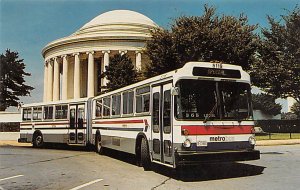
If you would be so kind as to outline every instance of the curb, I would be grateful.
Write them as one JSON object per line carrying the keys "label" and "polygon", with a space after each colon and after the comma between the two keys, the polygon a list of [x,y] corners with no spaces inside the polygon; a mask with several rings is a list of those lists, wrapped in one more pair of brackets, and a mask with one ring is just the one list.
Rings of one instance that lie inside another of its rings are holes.
{"label": "curb", "polygon": [[291,145],[300,144],[300,139],[289,139],[287,140],[261,140],[256,142],[256,146],[268,146],[283,145]]}
{"label": "curb", "polygon": [[25,147],[32,146],[32,144],[30,143],[18,143],[18,141],[8,140],[0,140],[0,148],[1,146],[5,146],[20,147]]}

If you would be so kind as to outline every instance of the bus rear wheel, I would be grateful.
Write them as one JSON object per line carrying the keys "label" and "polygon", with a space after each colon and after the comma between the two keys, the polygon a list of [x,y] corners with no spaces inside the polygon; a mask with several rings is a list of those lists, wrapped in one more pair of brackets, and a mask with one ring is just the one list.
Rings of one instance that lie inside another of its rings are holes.
{"label": "bus rear wheel", "polygon": [[43,139],[43,135],[40,133],[35,133],[33,136],[33,142],[32,140],[33,144],[33,147],[38,148],[39,148],[43,147],[44,143]]}
{"label": "bus rear wheel", "polygon": [[146,139],[144,138],[142,138],[141,143],[141,149],[140,147],[141,153],[141,164],[145,170],[149,170],[151,167],[151,163],[149,151],[149,147]]}
{"label": "bus rear wheel", "polygon": [[103,148],[101,142],[101,137],[98,133],[98,135],[96,135],[95,144],[95,150],[98,154],[102,155],[100,154],[103,154]]}

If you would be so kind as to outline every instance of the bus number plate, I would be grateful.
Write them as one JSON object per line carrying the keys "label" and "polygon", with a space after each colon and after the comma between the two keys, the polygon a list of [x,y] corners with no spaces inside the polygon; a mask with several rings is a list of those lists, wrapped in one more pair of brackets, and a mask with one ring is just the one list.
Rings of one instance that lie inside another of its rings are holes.
{"label": "bus number plate", "polygon": [[207,146],[207,141],[198,141],[197,144],[198,148],[200,146]]}

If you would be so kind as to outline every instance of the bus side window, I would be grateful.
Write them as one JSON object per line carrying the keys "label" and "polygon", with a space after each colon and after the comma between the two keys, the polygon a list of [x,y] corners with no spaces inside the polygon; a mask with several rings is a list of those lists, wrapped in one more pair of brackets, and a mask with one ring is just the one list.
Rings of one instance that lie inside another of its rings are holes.
{"label": "bus side window", "polygon": [[164,133],[171,133],[171,95],[170,90],[166,90],[168,91],[164,91],[164,96],[163,113],[163,127]]}
{"label": "bus side window", "polygon": [[128,91],[130,92],[124,92],[123,95],[123,114],[132,114],[133,112],[133,102],[134,92],[132,91]]}
{"label": "bus side window", "polygon": [[53,106],[44,106],[44,119],[49,120],[49,119],[53,119]]}
{"label": "bus side window", "polygon": [[22,120],[25,121],[27,120],[27,109],[25,108],[23,108],[23,111]]}
{"label": "bus side window", "polygon": [[63,105],[62,108],[62,112],[61,119],[67,119],[68,111],[68,105]]}
{"label": "bus side window", "polygon": [[54,107],[56,108],[55,111],[55,119],[67,119],[68,107],[68,105],[59,105]]}
{"label": "bus side window", "polygon": [[132,91],[131,90],[128,94],[128,114],[132,114],[133,112],[133,106],[134,92]]}
{"label": "bus side window", "polygon": [[38,120],[38,113],[37,109],[39,109],[37,107],[33,107],[33,111],[32,118],[34,120]]}
{"label": "bus side window", "polygon": [[155,92],[153,95],[153,106],[152,115],[153,131],[154,133],[158,133],[159,131],[159,92]]}
{"label": "bus side window", "polygon": [[27,114],[27,120],[29,120],[30,121],[32,117],[32,110],[33,109],[29,108]]}
{"label": "bus side window", "polygon": [[102,99],[98,99],[100,100],[96,100],[96,107],[95,110],[96,108],[95,114],[96,112],[96,118],[101,118],[102,116]]}
{"label": "bus side window", "polygon": [[33,120],[41,120],[42,118],[42,107],[34,107],[33,110],[33,114],[32,117],[33,115]]}
{"label": "bus side window", "polygon": [[24,108],[23,111],[23,119],[24,121],[28,121],[31,120],[31,108]]}
{"label": "bus side window", "polygon": [[112,115],[120,115],[121,101],[121,96],[120,94],[118,95],[112,95]]}
{"label": "bus side window", "polygon": [[140,88],[136,90],[136,112],[138,113],[149,112],[150,96],[150,88],[149,86],[145,86],[147,87]]}
{"label": "bus side window", "polygon": [[103,99],[103,116],[110,116],[110,99],[111,101],[110,97],[107,97]]}
{"label": "bus side window", "polygon": [[75,128],[75,109],[70,109],[70,128]]}

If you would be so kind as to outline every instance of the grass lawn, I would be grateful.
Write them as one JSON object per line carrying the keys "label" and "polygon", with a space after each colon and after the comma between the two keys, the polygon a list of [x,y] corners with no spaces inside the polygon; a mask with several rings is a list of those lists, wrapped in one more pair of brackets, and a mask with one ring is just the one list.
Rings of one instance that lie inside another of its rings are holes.
{"label": "grass lawn", "polygon": [[[257,138],[255,139],[259,141],[260,140],[283,140],[290,139],[290,133],[271,133],[271,137],[270,139],[269,135],[263,136],[258,136],[254,137]],[[292,139],[300,139],[300,133],[292,133],[291,135]]]}

